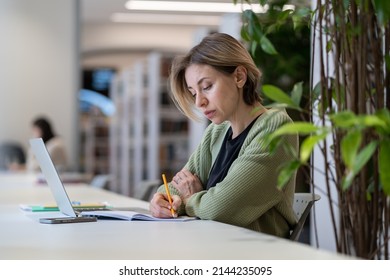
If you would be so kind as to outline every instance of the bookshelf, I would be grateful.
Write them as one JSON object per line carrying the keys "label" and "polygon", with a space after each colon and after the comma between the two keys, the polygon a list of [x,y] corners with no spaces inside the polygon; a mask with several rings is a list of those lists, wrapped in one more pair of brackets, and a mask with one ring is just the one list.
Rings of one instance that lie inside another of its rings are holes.
{"label": "bookshelf", "polygon": [[148,141],[147,150],[148,164],[147,179],[152,180],[160,178],[162,173],[166,174],[168,181],[178,171],[183,167],[187,160],[189,155],[188,149],[189,133],[189,121],[176,107],[172,101],[170,95],[168,83],[168,71],[172,57],[155,51],[148,56],[148,80],[149,82],[147,86],[148,100],[147,112],[148,116]]}
{"label": "bookshelf", "polygon": [[79,98],[80,142],[80,153],[79,155],[80,171],[88,174],[92,176],[100,174],[108,174],[109,170],[109,130],[110,114],[113,109],[112,105],[107,97],[109,92],[109,88],[111,79],[117,70],[112,67],[101,66],[97,67],[84,67],[82,71],[82,88],[79,93],[78,100]]}
{"label": "bookshelf", "polygon": [[110,96],[114,103],[116,108],[116,112],[111,118],[109,133],[110,135],[110,162],[109,160],[111,178],[110,185],[110,189],[119,193],[129,196],[135,195],[135,187],[142,181],[145,167],[144,156],[145,145],[143,139],[143,126],[145,125],[144,102],[144,72],[142,63],[135,63],[135,64],[119,73],[113,79],[111,85]]}
{"label": "bookshelf", "polygon": [[83,172],[91,175],[100,174],[107,174],[109,170],[109,121],[108,117],[104,116],[97,108],[92,108],[91,112],[87,114],[83,114],[81,117],[81,134],[82,152],[80,156],[81,164],[83,167]]}

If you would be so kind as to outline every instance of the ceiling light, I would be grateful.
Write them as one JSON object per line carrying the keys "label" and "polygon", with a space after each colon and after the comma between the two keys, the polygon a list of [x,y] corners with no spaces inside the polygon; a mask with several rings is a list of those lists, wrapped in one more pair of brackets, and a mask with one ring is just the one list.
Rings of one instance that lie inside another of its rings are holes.
{"label": "ceiling light", "polygon": [[213,26],[220,26],[221,16],[213,16],[191,15],[168,14],[136,13],[115,13],[111,16],[111,20],[114,22],[130,23],[151,24],[169,24],[190,25]]}
{"label": "ceiling light", "polygon": [[258,4],[249,4],[245,3],[241,4],[228,3],[214,2],[190,2],[168,1],[148,1],[134,0],[130,0],[126,2],[125,7],[130,10],[141,10],[168,11],[191,12],[203,12],[226,13],[241,13],[243,10],[250,9],[257,13],[265,12],[265,7]]}

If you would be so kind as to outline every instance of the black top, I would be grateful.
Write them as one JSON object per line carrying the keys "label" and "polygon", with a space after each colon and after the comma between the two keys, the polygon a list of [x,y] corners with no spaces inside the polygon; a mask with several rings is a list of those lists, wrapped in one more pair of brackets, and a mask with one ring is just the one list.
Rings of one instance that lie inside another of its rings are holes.
{"label": "black top", "polygon": [[207,190],[214,186],[225,178],[231,165],[238,156],[239,152],[244,141],[247,135],[257,118],[252,121],[248,127],[239,135],[236,138],[232,139],[232,128],[230,127],[227,132],[223,141],[221,148],[210,173],[206,188]]}

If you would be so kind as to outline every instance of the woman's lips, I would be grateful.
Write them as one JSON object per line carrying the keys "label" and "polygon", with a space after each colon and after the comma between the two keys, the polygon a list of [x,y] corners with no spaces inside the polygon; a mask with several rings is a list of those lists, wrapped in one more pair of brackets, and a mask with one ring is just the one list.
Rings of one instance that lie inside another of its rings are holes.
{"label": "woman's lips", "polygon": [[204,114],[208,119],[212,119],[213,118],[215,114],[215,110],[211,111],[205,111]]}

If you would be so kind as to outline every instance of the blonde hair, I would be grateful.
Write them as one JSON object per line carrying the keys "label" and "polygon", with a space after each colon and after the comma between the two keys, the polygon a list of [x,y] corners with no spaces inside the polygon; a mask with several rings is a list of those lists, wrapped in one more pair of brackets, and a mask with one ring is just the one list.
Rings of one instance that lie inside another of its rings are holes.
{"label": "blonde hair", "polygon": [[214,68],[218,71],[225,74],[232,74],[238,66],[242,66],[246,68],[247,72],[247,80],[244,87],[243,99],[246,104],[251,105],[262,101],[258,92],[259,82],[262,74],[255,64],[247,49],[237,40],[231,36],[223,33],[214,33],[205,37],[199,44],[194,47],[185,55],[175,57],[172,64],[170,74],[170,85],[174,101],[177,107],[188,117],[194,120],[199,120],[198,115],[194,112],[195,106],[194,99],[188,88],[185,78],[185,72],[188,67],[193,64],[201,64],[208,65]]}

